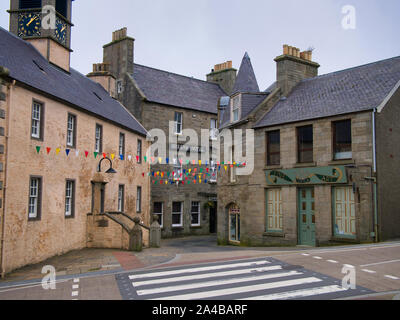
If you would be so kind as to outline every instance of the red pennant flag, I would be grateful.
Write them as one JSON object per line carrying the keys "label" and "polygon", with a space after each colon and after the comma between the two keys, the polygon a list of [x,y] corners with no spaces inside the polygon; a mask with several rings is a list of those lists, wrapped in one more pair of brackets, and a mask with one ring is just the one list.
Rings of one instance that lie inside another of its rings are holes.
{"label": "red pennant flag", "polygon": [[87,159],[89,152],[88,151],[85,151],[85,156]]}
{"label": "red pennant flag", "polygon": [[142,173],[143,178],[145,175],[145,173]]}
{"label": "red pennant flag", "polygon": [[52,149],[48,147],[46,148],[47,150],[47,154],[49,154],[51,150]]}
{"label": "red pennant flag", "polygon": [[139,162],[139,156],[136,156],[137,162]]}
{"label": "red pennant flag", "polygon": [[107,154],[105,153],[103,153],[103,158],[106,158]]}

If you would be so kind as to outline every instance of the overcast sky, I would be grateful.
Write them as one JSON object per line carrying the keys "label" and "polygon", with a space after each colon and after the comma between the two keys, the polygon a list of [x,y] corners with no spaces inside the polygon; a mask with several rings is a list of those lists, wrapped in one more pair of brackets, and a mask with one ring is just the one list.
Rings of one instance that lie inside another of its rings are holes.
{"label": "overcast sky", "polygon": [[[278,1],[264,0],[77,0],[73,2],[72,20],[74,25],[72,32],[72,67],[85,74],[91,71],[93,63],[102,62],[102,46],[111,41],[112,32],[126,26],[129,35],[135,38],[135,62],[141,64],[205,80],[205,76],[214,65],[232,59],[234,67],[239,68],[241,60],[245,52],[249,53],[261,90],[266,88],[276,79],[276,67],[273,59],[282,53],[282,44],[288,44],[304,50],[310,47],[315,47],[313,60],[321,64],[320,75],[367,63],[400,55],[399,31],[400,27],[400,0],[282,0]],[[351,4],[356,10],[356,30],[345,30],[342,26],[342,7]],[[8,30],[9,19],[7,11],[9,0],[1,0],[0,25]]]}

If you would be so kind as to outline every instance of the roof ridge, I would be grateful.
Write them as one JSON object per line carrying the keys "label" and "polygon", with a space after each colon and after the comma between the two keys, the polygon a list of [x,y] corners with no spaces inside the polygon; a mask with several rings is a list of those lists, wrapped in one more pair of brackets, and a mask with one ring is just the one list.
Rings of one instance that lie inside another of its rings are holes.
{"label": "roof ridge", "polygon": [[204,83],[212,85],[217,86],[220,88],[219,84],[213,83],[214,82],[209,82],[205,80],[203,80],[196,78],[188,76],[183,75],[176,73],[164,70],[159,69],[157,68],[151,67],[136,63],[133,64],[136,65],[150,69],[174,75],[186,78],[193,80],[199,81]]}
{"label": "roof ridge", "polygon": [[311,81],[317,79],[324,77],[330,76],[336,74],[343,72],[352,70],[357,69],[379,63],[400,58],[400,56],[396,56],[394,57],[388,58],[372,62],[357,66],[351,67],[345,69],[339,70],[324,74],[316,76],[316,77],[304,79],[301,82]]}

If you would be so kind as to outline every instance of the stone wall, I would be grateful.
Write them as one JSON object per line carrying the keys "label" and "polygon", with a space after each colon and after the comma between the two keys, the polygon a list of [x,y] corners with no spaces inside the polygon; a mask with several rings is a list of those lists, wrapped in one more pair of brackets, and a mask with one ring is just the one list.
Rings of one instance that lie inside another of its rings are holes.
{"label": "stone wall", "polygon": [[[113,175],[104,174],[108,167],[104,162],[101,175],[96,173],[101,154],[95,159],[93,154],[95,141],[95,127],[97,122],[103,126],[103,149],[107,154],[118,153],[119,136],[120,132],[125,133],[126,145],[126,155],[131,154],[135,160],[138,137],[143,141],[143,153],[146,153],[148,145],[144,137],[118,127],[114,124],[79,111],[43,96],[26,90],[14,85],[10,92],[11,98],[8,160],[7,175],[8,183],[7,190],[5,238],[5,268],[7,272],[28,264],[37,263],[55,255],[63,254],[69,251],[86,247],[87,241],[86,236],[87,214],[92,212],[92,181],[103,179],[106,184],[105,191],[105,212],[115,212],[118,208],[118,185],[125,184],[125,213],[136,217],[136,187],[142,185],[142,210],[140,216],[145,225],[150,225],[149,211],[150,205],[150,195],[149,178],[145,175],[149,170],[149,163],[136,164],[136,161],[121,161],[115,158],[113,166],[117,173]],[[29,182],[31,175],[42,177],[42,206],[41,219],[37,221],[28,221]],[[44,137],[43,141],[32,140],[30,132],[31,124],[32,98],[44,102],[45,118]],[[67,116],[69,111],[77,117],[77,150],[81,151],[78,157],[73,149],[67,158],[65,151],[66,146]],[[65,179],[74,179],[76,184],[75,217],[67,220],[64,213],[65,199]],[[61,148],[61,152],[56,156],[55,148]],[[48,156],[46,152],[47,147],[53,148]],[[40,153],[36,153],[36,145],[41,147]],[[83,156],[85,150],[89,151],[88,157]]]}

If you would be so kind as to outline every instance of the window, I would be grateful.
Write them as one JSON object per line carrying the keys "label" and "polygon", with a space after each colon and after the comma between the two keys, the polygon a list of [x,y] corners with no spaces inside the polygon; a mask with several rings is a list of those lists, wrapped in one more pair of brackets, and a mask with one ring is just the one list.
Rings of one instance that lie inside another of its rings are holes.
{"label": "window", "polygon": [[98,124],[96,124],[95,139],[95,152],[101,153],[102,151],[102,126]]}
{"label": "window", "polygon": [[75,181],[71,180],[67,180],[66,183],[65,202],[65,217],[68,218],[73,218],[75,214]]}
{"label": "window", "polygon": [[118,212],[124,212],[124,185],[119,185],[118,192]]}
{"label": "window", "polygon": [[67,0],[56,0],[56,11],[60,14],[65,17],[67,17]]}
{"label": "window", "polygon": [[124,157],[122,158],[125,158],[125,134],[121,133],[120,132],[119,141],[119,155]]}
{"label": "window", "polygon": [[158,216],[159,217],[158,221],[160,225],[161,229],[163,226],[163,203],[161,202],[155,202],[153,208],[153,214]]}
{"label": "window", "polygon": [[191,226],[200,226],[200,202],[192,202],[191,211]]}
{"label": "window", "polygon": [[266,199],[267,203],[266,207],[267,215],[266,223],[267,221],[266,230],[268,232],[279,232],[283,231],[283,223],[282,204],[282,200],[281,189],[270,189],[266,191]]}
{"label": "window", "polygon": [[231,116],[232,122],[234,122],[239,121],[240,115],[240,95],[239,95],[232,99],[232,118]]}
{"label": "window", "polygon": [[210,128],[210,139],[212,140],[216,140],[218,135],[217,122],[217,120],[215,119],[211,119]]}
{"label": "window", "polygon": [[217,167],[216,160],[212,159],[210,161],[210,182],[214,183],[217,182]]}
{"label": "window", "polygon": [[22,9],[26,9],[41,8],[42,6],[42,1],[40,0],[20,0],[19,3],[19,8]]}
{"label": "window", "polygon": [[280,131],[273,131],[267,133],[267,165],[269,166],[276,165],[280,165]]}
{"label": "window", "polygon": [[172,207],[172,227],[182,227],[183,225],[182,217],[183,213],[183,203],[181,202],[173,202]]}
{"label": "window", "polygon": [[183,114],[178,112],[175,112],[175,134],[182,134],[182,130],[183,126],[182,127],[183,121]]}
{"label": "window", "polygon": [[118,94],[122,93],[123,89],[123,85],[122,80],[118,80],[117,83],[117,92]]}
{"label": "window", "polygon": [[137,191],[136,206],[136,212],[139,213],[141,212],[142,198],[142,189],[141,187],[137,187]]}
{"label": "window", "polygon": [[173,173],[174,171],[173,177],[174,181],[182,181],[183,177],[183,170],[181,165],[179,164],[178,164],[174,165]]}
{"label": "window", "polygon": [[351,120],[347,120],[343,121],[333,122],[333,144],[334,160],[351,159],[352,157],[352,137]]}
{"label": "window", "polygon": [[32,119],[31,134],[32,138],[39,139],[43,139],[43,104],[37,102],[33,102],[32,113]]}
{"label": "window", "polygon": [[137,155],[139,158],[138,157],[139,161],[138,162],[139,164],[142,163],[142,140],[138,139],[137,144]]}
{"label": "window", "polygon": [[76,116],[71,114],[68,114],[67,127],[67,146],[70,147],[74,148],[76,145]]}
{"label": "window", "polygon": [[[230,169],[230,182],[232,183],[236,182],[235,167],[236,166],[231,166]],[[231,148],[230,159],[230,163],[233,164],[234,162],[234,147]]]}
{"label": "window", "polygon": [[334,235],[344,237],[356,237],[356,227],[355,206],[355,202],[354,195],[352,187],[337,187],[333,189],[333,193],[334,221]]}
{"label": "window", "polygon": [[28,218],[31,220],[39,220],[41,216],[41,199],[42,179],[39,177],[31,177],[30,179],[29,200],[29,209]]}
{"label": "window", "polygon": [[309,163],[313,162],[313,127],[311,126],[304,126],[306,127],[301,127],[297,128],[298,142],[298,162],[301,163]]}

